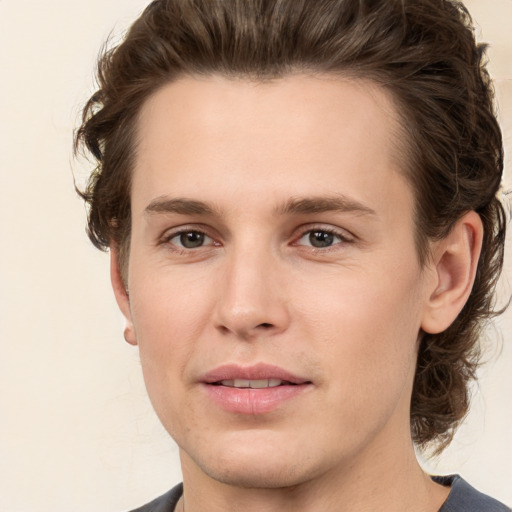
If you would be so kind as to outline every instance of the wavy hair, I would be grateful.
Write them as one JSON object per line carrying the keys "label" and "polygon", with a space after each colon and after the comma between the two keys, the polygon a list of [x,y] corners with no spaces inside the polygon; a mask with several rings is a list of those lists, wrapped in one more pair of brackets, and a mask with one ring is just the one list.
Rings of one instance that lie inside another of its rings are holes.
{"label": "wavy hair", "polygon": [[76,133],[75,148],[90,153],[97,163],[85,189],[78,191],[88,204],[88,233],[94,245],[105,250],[113,243],[120,248],[121,267],[126,269],[130,237],[130,188],[137,118],[142,105],[158,88],[184,75],[220,75],[265,80],[300,71],[368,79],[386,89],[394,100],[401,118],[405,173],[415,194],[416,245],[420,263],[427,262],[429,241],[444,238],[461,215],[474,209],[484,222],[483,247],[472,292],[460,315],[447,330],[439,334],[422,333],[411,403],[411,435],[420,448],[434,443],[439,453],[451,440],[455,429],[469,409],[469,384],[474,378],[479,359],[479,339],[483,326],[494,313],[494,289],[502,267],[505,232],[505,214],[497,195],[503,170],[502,140],[493,105],[493,87],[485,66],[485,45],[476,43],[471,18],[461,2],[445,0],[158,0],[151,2],[117,46],[104,51],[98,62],[98,89],[84,107],[82,124]]}

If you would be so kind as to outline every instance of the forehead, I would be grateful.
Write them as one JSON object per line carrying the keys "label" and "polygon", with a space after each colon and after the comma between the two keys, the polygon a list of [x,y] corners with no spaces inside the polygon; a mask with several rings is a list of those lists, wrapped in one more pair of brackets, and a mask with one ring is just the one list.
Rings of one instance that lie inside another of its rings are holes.
{"label": "forehead", "polygon": [[231,200],[252,206],[281,202],[292,196],[344,194],[364,203],[369,201],[386,209],[386,192],[410,195],[401,172],[400,129],[396,108],[386,92],[371,82],[334,77],[297,75],[265,82],[217,77],[185,77],[167,85],[155,93],[143,106],[138,122],[138,139],[132,193],[132,209],[139,212],[158,196],[190,197],[216,203],[227,203]]}

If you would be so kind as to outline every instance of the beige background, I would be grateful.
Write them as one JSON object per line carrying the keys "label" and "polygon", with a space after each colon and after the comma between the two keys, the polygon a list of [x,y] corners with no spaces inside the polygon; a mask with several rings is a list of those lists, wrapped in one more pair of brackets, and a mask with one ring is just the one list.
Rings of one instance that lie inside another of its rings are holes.
{"label": "beige background", "polygon": [[[142,0],[45,0],[0,0],[0,451],[0,511],[5,512],[120,511],[145,502],[180,480],[176,449],[155,418],[144,392],[136,349],[123,343],[122,322],[109,287],[108,258],[91,247],[84,233],[84,208],[74,194],[70,169],[73,164],[78,174],[84,169],[71,160],[71,132],[77,121],[79,108],[92,90],[92,70],[98,49],[113,27],[118,35],[147,3]],[[512,310],[497,323],[503,339],[501,356],[497,359],[497,331],[489,332],[489,363],[483,370],[472,413],[450,450],[437,461],[438,472],[459,471],[476,486],[512,505]],[[508,153],[507,162],[509,177],[511,172],[512,120],[512,0],[473,0],[466,2],[477,21],[481,37],[493,44],[490,52]],[[512,281],[512,260],[509,256],[506,281]]]}

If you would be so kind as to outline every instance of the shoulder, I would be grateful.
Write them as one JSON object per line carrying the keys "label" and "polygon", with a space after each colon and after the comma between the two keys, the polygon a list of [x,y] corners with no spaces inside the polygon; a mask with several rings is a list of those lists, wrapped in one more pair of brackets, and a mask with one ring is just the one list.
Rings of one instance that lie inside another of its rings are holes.
{"label": "shoulder", "polygon": [[130,512],[173,512],[177,502],[181,496],[183,491],[183,484],[179,484],[163,495],[159,497],[147,504],[143,506],[133,510]]}
{"label": "shoulder", "polygon": [[442,477],[433,477],[433,480],[443,485],[450,485],[451,489],[450,493],[446,501],[438,512],[511,512],[511,509],[498,501],[478,491],[457,475]]}

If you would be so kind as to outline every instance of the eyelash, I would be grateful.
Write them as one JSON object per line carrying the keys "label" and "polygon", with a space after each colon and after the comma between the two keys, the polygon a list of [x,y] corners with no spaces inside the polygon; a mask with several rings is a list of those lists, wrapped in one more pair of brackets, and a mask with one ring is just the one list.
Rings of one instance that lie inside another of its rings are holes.
{"label": "eyelash", "polygon": [[[315,252],[326,252],[340,245],[350,244],[354,242],[353,236],[347,236],[346,232],[330,228],[326,228],[321,226],[314,226],[300,231],[299,236],[294,236],[292,246],[308,247]],[[197,249],[214,246],[222,245],[218,242],[203,229],[190,227],[189,229],[185,227],[167,234],[162,238],[161,243],[172,247],[172,251],[183,254],[188,253]],[[201,245],[195,248],[189,248],[178,245],[171,240],[186,234],[196,234],[211,239],[213,243],[205,245]],[[315,232],[320,233],[337,238],[339,241],[325,247],[314,247],[313,245],[299,244],[298,242],[306,236]]]}
{"label": "eyelash", "polygon": [[[335,249],[338,246],[352,243],[354,241],[352,237],[347,236],[345,233],[335,229],[318,226],[319,227],[310,227],[304,231],[302,231],[299,237],[295,238],[294,245],[306,246],[313,250],[320,252],[324,252]],[[305,237],[309,234],[310,235],[316,232],[337,238],[340,240],[326,247],[317,247],[310,245],[304,245],[296,243]]]}
{"label": "eyelash", "polygon": [[214,238],[208,235],[204,229],[194,228],[183,228],[164,235],[162,243],[172,247],[172,250],[179,253],[189,253],[196,248],[189,248],[178,245],[172,242],[172,240],[183,235],[190,234],[196,234],[212,240],[213,244],[203,245],[196,247],[199,248],[209,247],[210,245],[214,245],[220,246],[219,242],[215,242]]}

